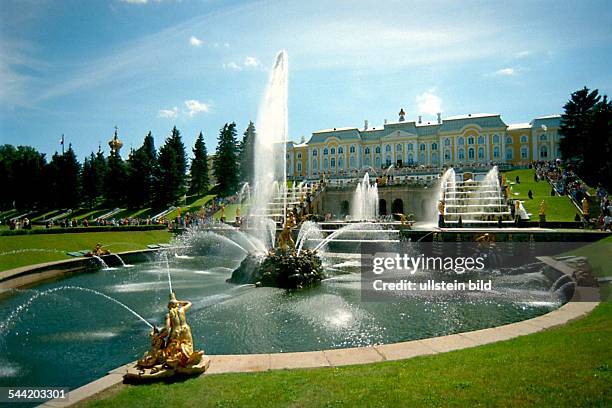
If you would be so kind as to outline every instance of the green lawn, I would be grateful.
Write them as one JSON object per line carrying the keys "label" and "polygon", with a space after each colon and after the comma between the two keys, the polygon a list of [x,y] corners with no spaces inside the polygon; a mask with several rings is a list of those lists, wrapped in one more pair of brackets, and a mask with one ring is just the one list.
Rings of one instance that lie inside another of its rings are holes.
{"label": "green lawn", "polygon": [[[204,205],[215,197],[215,195],[207,195],[199,198],[187,205],[180,207],[182,215],[188,212],[196,212],[200,210],[203,205]],[[171,220],[178,216],[179,210],[178,208],[165,216],[166,219]]]}
{"label": "green lawn", "polygon": [[27,265],[72,258],[66,252],[93,248],[98,241],[112,252],[118,252],[141,249],[145,249],[147,244],[165,243],[170,241],[172,234],[164,230],[153,230],[147,231],[99,232],[52,234],[40,234],[9,236],[0,236],[0,270],[5,270]]}
{"label": "green lawn", "polygon": [[[236,213],[236,209],[240,206],[237,204],[230,204],[225,206],[225,216],[227,222],[231,222],[235,221]],[[247,203],[242,205],[240,205],[241,209],[241,216],[245,215],[249,207]],[[213,216],[214,220],[219,220],[221,216],[221,210],[218,210]]]}
{"label": "green lawn", "polygon": [[612,258],[612,235],[595,242],[591,243],[580,248],[563,254],[564,255],[569,255],[582,256],[587,258],[589,264],[593,269],[594,273],[598,276],[612,276],[612,265],[610,261]]}
{"label": "green lawn", "polygon": [[336,368],[285,370],[256,373],[211,375],[172,384],[160,384],[116,387],[84,405],[91,407],[173,406],[190,407],[381,407],[386,406],[409,407],[413,406],[436,407],[442,406],[465,407],[483,406],[556,407],[591,406],[604,407],[612,404],[612,305],[605,301],[587,317],[558,328],[498,343],[432,356],[423,356],[407,360]]}
{"label": "green lawn", "polygon": [[[510,198],[524,200],[524,207],[531,216],[531,221],[538,221],[539,213],[539,205],[543,199],[547,205],[546,217],[547,221],[574,221],[575,216],[578,211],[569,198],[565,196],[551,196],[552,185],[545,181],[534,182],[534,169],[522,169],[503,173],[506,177],[507,183],[514,182],[517,175],[519,176],[520,184],[510,184]],[[530,189],[533,194],[533,199],[528,199],[528,192]],[[519,195],[515,195],[518,191]]]}

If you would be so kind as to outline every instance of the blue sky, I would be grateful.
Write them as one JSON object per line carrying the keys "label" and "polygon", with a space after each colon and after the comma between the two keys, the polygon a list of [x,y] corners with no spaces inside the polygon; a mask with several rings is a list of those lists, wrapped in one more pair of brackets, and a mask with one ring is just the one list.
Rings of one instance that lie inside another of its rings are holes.
{"label": "blue sky", "polygon": [[139,147],[147,131],[152,130],[158,148],[175,124],[181,131],[188,149],[203,130],[209,150],[214,150],[218,132],[225,122],[235,121],[241,134],[255,116],[276,51],[286,49],[289,57],[289,137],[296,141],[318,129],[347,126],[380,125],[384,119],[395,120],[401,106],[410,120],[422,115],[431,121],[440,110],[444,116],[481,112],[499,112],[507,123],[527,122],[536,116],[560,113],[571,92],[586,85],[612,95],[612,3],[606,1],[266,1],[252,2],[188,0],[4,0],[0,12],[0,143],[32,145],[48,155],[60,148],[58,141],[63,132],[81,159],[101,143],[104,150],[116,124],[126,149]]}

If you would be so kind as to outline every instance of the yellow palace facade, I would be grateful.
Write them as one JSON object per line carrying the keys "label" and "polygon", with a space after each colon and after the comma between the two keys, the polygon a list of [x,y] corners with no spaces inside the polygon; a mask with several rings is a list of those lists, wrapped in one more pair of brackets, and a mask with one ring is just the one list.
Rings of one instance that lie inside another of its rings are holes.
{"label": "yellow palace facade", "polygon": [[560,156],[558,131],[561,119],[559,115],[538,117],[527,123],[507,125],[498,114],[471,114],[442,118],[440,113],[434,122],[423,122],[420,117],[415,121],[406,121],[402,109],[398,122],[386,123],[382,126],[369,128],[367,120],[362,128],[352,127],[327,129],[314,132],[308,142],[297,144],[290,142],[287,147],[287,172],[294,177],[316,177],[323,173],[330,175],[346,175],[365,169],[378,169],[390,167],[423,166],[427,167],[484,165],[491,162],[518,165],[537,160],[552,160]]}

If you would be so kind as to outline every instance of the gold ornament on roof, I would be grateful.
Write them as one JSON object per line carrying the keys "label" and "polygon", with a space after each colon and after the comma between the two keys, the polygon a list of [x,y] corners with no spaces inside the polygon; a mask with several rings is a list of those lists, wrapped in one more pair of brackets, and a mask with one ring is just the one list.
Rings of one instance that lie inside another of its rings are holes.
{"label": "gold ornament on roof", "polygon": [[111,153],[118,153],[121,148],[122,148],[123,144],[118,138],[118,128],[116,125],[113,139],[108,143],[111,150]]}

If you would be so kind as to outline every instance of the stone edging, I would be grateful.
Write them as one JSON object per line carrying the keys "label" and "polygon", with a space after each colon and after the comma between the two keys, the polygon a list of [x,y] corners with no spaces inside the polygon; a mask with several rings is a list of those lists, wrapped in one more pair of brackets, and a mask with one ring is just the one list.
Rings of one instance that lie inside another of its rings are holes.
{"label": "stone edging", "polygon": [[[488,344],[538,332],[556,326],[565,324],[588,314],[599,304],[599,288],[577,287],[572,300],[554,311],[531,319],[496,327],[437,337],[419,340],[364,347],[303,352],[231,355],[210,355],[211,365],[204,375],[211,375],[224,373],[255,372],[282,369],[313,368],[334,367],[406,359],[419,356],[436,354]],[[113,369],[105,376],[70,392],[68,402],[51,401],[44,403],[41,407],[66,407],[86,400],[114,386],[123,382],[123,376],[134,362]]]}

